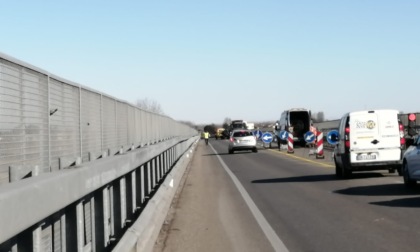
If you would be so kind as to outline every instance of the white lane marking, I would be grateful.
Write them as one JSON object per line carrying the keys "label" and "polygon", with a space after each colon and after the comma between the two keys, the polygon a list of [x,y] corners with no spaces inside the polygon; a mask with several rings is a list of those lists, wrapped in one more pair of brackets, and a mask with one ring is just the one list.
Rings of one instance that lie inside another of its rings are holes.
{"label": "white lane marking", "polygon": [[[216,155],[223,167],[229,175],[241,194],[243,198],[247,204],[256,220],[262,229],[275,251],[282,252],[287,252],[289,251],[270,225],[258,208],[237,178],[231,171],[228,167],[220,157],[219,155]],[[210,145],[214,153],[217,154],[216,150]]]}

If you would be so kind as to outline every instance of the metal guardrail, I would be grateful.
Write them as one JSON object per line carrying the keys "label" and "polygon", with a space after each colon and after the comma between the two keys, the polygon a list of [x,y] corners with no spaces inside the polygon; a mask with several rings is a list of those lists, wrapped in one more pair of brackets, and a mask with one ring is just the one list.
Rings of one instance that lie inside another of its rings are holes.
{"label": "metal guardrail", "polygon": [[2,227],[0,231],[0,251],[104,251],[109,250],[116,245],[127,229],[137,218],[147,204],[149,199],[155,194],[165,177],[178,160],[199,137],[185,139],[177,138],[128,152],[124,154],[97,160],[69,170],[42,174],[36,177],[8,184],[2,187],[0,191],[0,222]]}
{"label": "metal guardrail", "polygon": [[197,134],[195,130],[166,116],[141,109],[129,103],[61,78],[29,64],[0,53],[0,96],[1,102],[0,119],[0,184],[6,183],[47,172],[60,170],[77,164],[91,161],[106,156],[111,156],[135,148],[180,136],[192,136]]}
{"label": "metal guardrail", "polygon": [[99,251],[110,250],[131,224],[140,214],[147,203],[157,190],[165,177],[196,138],[197,131],[166,116],[141,109],[129,103],[61,78],[29,64],[0,53],[0,219],[0,251]]}

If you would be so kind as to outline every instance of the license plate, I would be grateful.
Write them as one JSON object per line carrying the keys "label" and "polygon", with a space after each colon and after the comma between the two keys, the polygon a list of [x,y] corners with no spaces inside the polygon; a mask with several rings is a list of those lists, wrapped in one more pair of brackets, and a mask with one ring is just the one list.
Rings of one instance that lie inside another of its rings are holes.
{"label": "license plate", "polygon": [[376,155],[374,154],[360,154],[362,155],[357,155],[356,158],[356,160],[376,160]]}

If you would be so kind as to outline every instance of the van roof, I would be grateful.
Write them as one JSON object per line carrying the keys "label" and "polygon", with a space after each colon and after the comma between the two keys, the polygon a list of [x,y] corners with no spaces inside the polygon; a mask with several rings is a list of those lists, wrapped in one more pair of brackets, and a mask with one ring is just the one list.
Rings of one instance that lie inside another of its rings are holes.
{"label": "van roof", "polygon": [[354,111],[347,114],[352,115],[363,114],[370,113],[392,113],[399,114],[399,111],[394,109],[378,109],[376,110],[370,110]]}
{"label": "van roof", "polygon": [[288,110],[285,111],[311,111],[309,109],[301,108],[292,108]]}

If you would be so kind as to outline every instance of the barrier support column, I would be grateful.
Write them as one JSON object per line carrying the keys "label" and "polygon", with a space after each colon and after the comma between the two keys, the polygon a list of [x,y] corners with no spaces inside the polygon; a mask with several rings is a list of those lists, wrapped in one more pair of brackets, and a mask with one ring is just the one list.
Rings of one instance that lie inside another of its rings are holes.
{"label": "barrier support column", "polygon": [[316,158],[319,159],[324,159],[323,142],[323,133],[321,131],[317,131],[317,136],[316,147],[317,145],[316,152]]}
{"label": "barrier support column", "polygon": [[287,153],[294,153],[294,144],[293,135],[292,133],[288,133],[287,141],[288,145]]}

